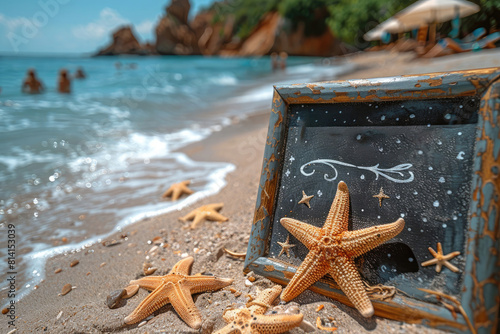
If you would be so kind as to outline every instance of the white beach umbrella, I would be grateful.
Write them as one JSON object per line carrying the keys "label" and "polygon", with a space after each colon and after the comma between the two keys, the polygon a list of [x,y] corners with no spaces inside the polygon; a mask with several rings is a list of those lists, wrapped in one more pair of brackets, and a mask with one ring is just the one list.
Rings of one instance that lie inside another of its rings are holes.
{"label": "white beach umbrella", "polygon": [[382,35],[386,32],[390,33],[394,33],[402,31],[405,29],[401,22],[393,18],[391,18],[378,25],[373,29],[364,34],[363,38],[368,41],[378,40],[382,39]]}
{"label": "white beach umbrella", "polygon": [[471,15],[478,12],[481,8],[477,5],[466,0],[420,0],[396,14],[394,17],[401,22],[405,27],[410,29],[451,20],[458,16],[459,17],[463,17]]}

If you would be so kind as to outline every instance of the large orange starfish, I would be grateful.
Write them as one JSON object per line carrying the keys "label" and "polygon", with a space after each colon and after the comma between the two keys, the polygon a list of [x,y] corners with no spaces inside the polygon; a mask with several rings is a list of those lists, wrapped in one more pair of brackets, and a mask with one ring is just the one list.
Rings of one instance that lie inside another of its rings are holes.
{"label": "large orange starfish", "polygon": [[141,287],[152,292],[137,307],[133,312],[124,319],[126,324],[134,324],[145,318],[166,304],[171,303],[173,307],[180,317],[192,328],[197,329],[201,327],[202,322],[201,315],[194,303],[191,294],[217,290],[229,285],[234,281],[231,279],[219,278],[212,276],[198,275],[188,276],[192,264],[194,260],[193,257],[187,257],[177,263],[167,275],[163,276],[150,276],[135,280],[130,281],[130,284],[137,284]]}
{"label": "large orange starfish", "polygon": [[300,325],[303,319],[303,314],[285,314],[263,315],[282,291],[281,286],[277,285],[272,288],[266,289],[260,293],[256,299],[248,303],[245,308],[235,309],[229,309],[224,312],[223,319],[229,324],[213,334],[230,334],[234,333],[247,334],[277,334],[285,332]]}
{"label": "large orange starfish", "polygon": [[349,193],[347,185],[342,180],[338,185],[337,192],[323,228],[316,227],[290,218],[283,218],[279,221],[285,228],[309,249],[308,254],[283,292],[281,299],[288,302],[297,296],[322,277],[329,272],[341,289],[363,316],[371,317],[375,311],[368,297],[353,259],[365,253],[400,233],[405,225],[404,220],[400,218],[394,223],[370,227],[354,231],[348,231],[349,205]]}
{"label": "large orange starfish", "polygon": [[188,220],[193,220],[190,226],[191,230],[197,227],[199,223],[205,220],[226,222],[229,219],[218,212],[222,209],[224,203],[213,203],[215,204],[210,204],[202,206],[192,211],[185,216],[178,219],[184,222]]}
{"label": "large orange starfish", "polygon": [[183,195],[184,193],[188,195],[189,195],[195,192],[187,187],[189,186],[190,182],[191,181],[187,180],[177,183],[173,184],[166,190],[162,196],[162,198],[170,197],[171,196],[172,197],[172,201],[175,201]]}

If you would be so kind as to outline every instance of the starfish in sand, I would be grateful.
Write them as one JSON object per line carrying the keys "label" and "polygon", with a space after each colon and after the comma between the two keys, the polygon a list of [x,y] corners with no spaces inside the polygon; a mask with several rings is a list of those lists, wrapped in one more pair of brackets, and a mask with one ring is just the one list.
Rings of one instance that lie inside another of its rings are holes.
{"label": "starfish in sand", "polygon": [[133,312],[124,319],[126,324],[133,324],[138,322],[145,318],[168,303],[171,303],[173,307],[180,317],[183,320],[192,328],[197,329],[201,327],[202,321],[200,312],[196,307],[191,296],[192,294],[201,292],[218,290],[231,284],[234,279],[220,278],[213,276],[197,275],[189,276],[190,269],[194,260],[193,257],[188,257],[175,264],[170,273],[164,276],[152,276],[144,277],[138,280],[132,280],[129,284],[136,284],[147,290],[152,291],[137,307]]}
{"label": "starfish in sand", "polygon": [[176,201],[179,198],[184,194],[188,194],[189,195],[195,192],[187,187],[192,182],[188,180],[171,185],[162,196],[162,198],[172,197],[172,201]]}
{"label": "starfish in sand", "polygon": [[427,266],[431,265],[436,264],[436,272],[440,273],[443,264],[445,266],[449,269],[454,272],[458,272],[460,270],[455,266],[447,261],[461,254],[459,251],[455,251],[446,255],[443,255],[442,245],[439,241],[437,244],[437,253],[433,248],[429,247],[428,249],[434,258],[430,260],[426,261],[421,264],[423,266]]}
{"label": "starfish in sand", "polygon": [[381,186],[379,193],[380,194],[374,195],[373,196],[374,198],[378,198],[379,202],[379,206],[381,207],[382,205],[382,200],[385,199],[389,199],[390,197],[384,193],[383,189]]}
{"label": "starfish in sand", "polygon": [[313,195],[308,196],[303,190],[302,192],[302,197],[298,204],[304,204],[308,206],[308,208],[311,208],[310,203],[309,204],[310,200],[315,196]]}
{"label": "starfish in sand", "polygon": [[272,302],[278,297],[282,290],[281,286],[277,285],[272,288],[266,289],[261,292],[256,299],[247,303],[245,308],[233,309],[227,309],[223,315],[223,319],[229,324],[217,331],[213,334],[230,334],[234,333],[247,334],[276,334],[285,332],[300,325],[303,319],[303,314],[281,314],[263,315],[271,305]]}
{"label": "starfish in sand", "polygon": [[282,218],[280,221],[283,226],[309,249],[309,253],[301,264],[283,292],[281,298],[284,301],[288,302],[297,296],[327,273],[331,275],[344,293],[364,317],[371,317],[375,311],[368,297],[353,259],[367,252],[400,233],[404,227],[405,221],[400,218],[394,223],[370,227],[354,231],[348,231],[349,205],[349,193],[347,185],[342,181],[338,185],[337,192],[323,227],[321,228],[290,218]]}
{"label": "starfish in sand", "polygon": [[289,235],[288,235],[286,240],[283,244],[283,242],[277,242],[282,248],[278,256],[278,257],[282,255],[284,253],[286,253],[287,257],[291,257],[290,256],[289,252],[290,248],[295,247],[295,245],[289,243]]}
{"label": "starfish in sand", "polygon": [[192,229],[196,228],[198,224],[204,220],[224,222],[229,219],[218,212],[222,209],[224,203],[213,203],[215,204],[210,204],[202,206],[192,211],[183,217],[178,218],[185,223],[188,220],[193,220],[190,227]]}

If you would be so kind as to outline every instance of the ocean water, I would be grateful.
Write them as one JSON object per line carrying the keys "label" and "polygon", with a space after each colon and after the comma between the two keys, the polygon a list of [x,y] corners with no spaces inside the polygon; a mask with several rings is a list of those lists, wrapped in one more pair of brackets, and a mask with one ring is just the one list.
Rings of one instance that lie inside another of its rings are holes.
{"label": "ocean water", "polygon": [[[5,298],[8,284],[5,273],[10,269],[7,264],[7,231],[10,224],[15,225],[15,271],[17,275],[17,300],[30,292],[44,276],[44,261],[55,254],[78,252],[141,219],[179,209],[207,196],[217,193],[225,184],[225,176],[236,167],[226,162],[209,162],[195,161],[177,150],[191,143],[200,141],[234,122],[260,110],[271,108],[272,84],[307,82],[333,78],[347,67],[321,65],[319,59],[289,57],[287,71],[272,74],[269,57],[229,59],[194,57],[132,57],[112,58],[60,57],[0,57],[0,246],[0,297]],[[74,72],[79,65],[87,74],[86,80],[72,80],[72,94],[64,95],[56,93],[57,73],[62,67]],[[197,193],[176,202],[164,201],[159,197],[169,185],[184,179],[192,180],[191,188]],[[34,68],[47,90],[42,94],[29,96],[20,92],[27,68]],[[122,65],[118,70],[115,65],[118,60]]]}

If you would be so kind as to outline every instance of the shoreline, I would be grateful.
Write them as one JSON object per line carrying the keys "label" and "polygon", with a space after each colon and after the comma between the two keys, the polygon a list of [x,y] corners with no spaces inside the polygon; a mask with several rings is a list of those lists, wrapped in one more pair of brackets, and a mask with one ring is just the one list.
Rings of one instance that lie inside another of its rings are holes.
{"label": "shoreline", "polygon": [[[245,252],[250,231],[260,175],[270,108],[240,119],[232,117],[233,123],[203,140],[188,145],[175,152],[183,152],[195,161],[222,161],[236,165],[236,169],[225,177],[227,185],[216,194],[200,200],[194,204],[180,210],[145,219],[125,227],[122,232],[114,234],[109,240],[116,240],[117,244],[111,247],[98,243],[80,252],[52,257],[45,263],[46,277],[39,287],[16,304],[17,326],[18,332],[41,331],[46,328],[48,332],[83,332],[98,333],[114,331],[121,332],[142,333],[146,331],[160,332],[166,328],[168,333],[196,333],[200,331],[190,329],[177,315],[169,305],[155,312],[155,317],[142,327],[123,325],[123,318],[129,314],[148,293],[142,290],[135,296],[127,300],[124,306],[116,309],[109,309],[105,304],[106,296],[113,291],[126,287],[129,281],[138,277],[142,272],[143,263],[150,262],[159,269],[154,275],[166,274],[173,265],[184,256],[195,256],[192,273],[207,272],[221,277],[235,278],[232,286],[243,293],[237,298],[226,288],[213,293],[202,293],[194,297],[195,303],[202,315],[204,321],[201,333],[207,333],[223,327],[222,312],[229,304],[246,302],[245,294],[256,294],[256,288],[263,289],[274,285],[261,276],[249,287],[245,286],[245,277],[242,271],[243,261],[226,256],[221,248],[225,247],[236,252]],[[335,318],[340,328],[353,333],[364,331],[379,333],[397,330],[405,330],[411,333],[436,333],[440,331],[421,326],[400,323],[376,317],[364,319],[353,309],[307,290],[293,302],[299,303],[306,320],[314,324],[317,315],[326,321],[327,315]],[[340,75],[336,80],[392,75],[434,72],[426,69],[433,66],[442,66],[441,59],[416,61],[410,65],[404,54],[397,63],[389,53],[373,55],[366,54],[349,59],[352,63],[361,62],[363,57],[372,57],[373,65],[367,69],[356,69],[352,72]],[[223,223],[203,222],[197,230],[183,230],[187,224],[179,222],[177,218],[186,214],[198,206],[224,201],[223,215],[229,217],[229,221]],[[147,242],[158,236],[163,237],[166,247],[160,247],[159,251],[150,252],[153,245]],[[459,57],[455,64],[455,69],[461,69],[471,61],[469,57]],[[58,296],[63,285],[68,283],[77,287],[65,296]],[[396,63],[399,68],[388,69],[376,67],[386,63]],[[4,316],[0,324],[6,329],[8,319]],[[326,307],[320,312],[314,311],[321,303]],[[70,263],[75,259],[79,261],[78,265],[70,268]],[[294,329],[289,333],[302,333],[302,329]],[[55,274],[56,268],[62,268],[62,272]],[[41,306],[49,303],[50,308]]]}

